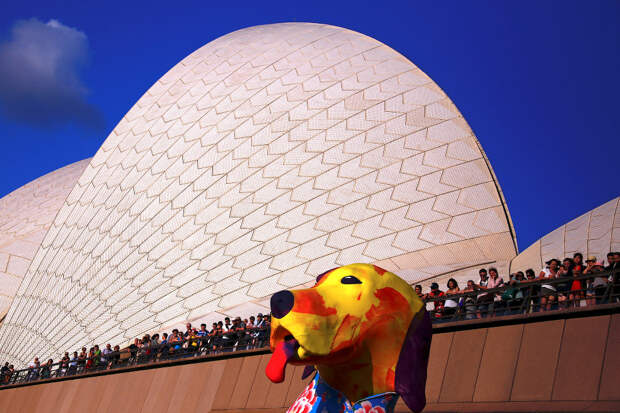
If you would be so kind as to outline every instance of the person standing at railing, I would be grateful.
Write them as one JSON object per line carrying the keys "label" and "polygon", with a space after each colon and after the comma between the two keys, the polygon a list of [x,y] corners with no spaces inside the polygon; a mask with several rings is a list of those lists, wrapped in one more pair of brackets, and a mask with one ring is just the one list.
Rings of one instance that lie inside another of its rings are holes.
{"label": "person standing at railing", "polygon": [[620,301],[620,252],[609,252],[607,255],[607,260],[609,264],[604,270],[612,272],[609,278],[611,285],[611,298],[610,302],[616,302]]}
{"label": "person standing at railing", "polygon": [[69,363],[69,368],[67,374],[68,375],[73,375],[77,373],[78,366],[79,356],[77,351],[74,351]]}
{"label": "person standing at railing", "polygon": [[608,265],[604,268],[607,271],[613,271],[620,268],[620,262],[618,261],[618,257],[617,257],[619,253],[615,252],[609,252],[606,257]]}
{"label": "person standing at railing", "polygon": [[433,308],[432,315],[436,318],[441,318],[443,314],[444,306],[444,302],[441,298],[445,297],[445,293],[439,289],[439,283],[433,282],[430,287],[431,291],[427,295],[427,299],[433,299]]}
{"label": "person standing at railing", "polygon": [[197,355],[199,354],[200,344],[200,338],[198,335],[198,331],[194,328],[193,327],[187,339],[188,341],[187,346],[188,344],[188,353],[192,354]]}
{"label": "person standing at railing", "polygon": [[236,317],[233,321],[232,325],[231,330],[234,334],[232,337],[231,351],[235,349],[239,344],[239,343],[242,339],[244,334],[245,334],[245,326],[243,325],[240,317]]}
{"label": "person standing at railing", "polygon": [[[589,304],[600,304],[604,302],[606,298],[605,295],[608,285],[608,277],[592,277],[594,278],[589,278],[590,282],[590,287],[592,291],[592,297]],[[603,267],[602,263],[597,262],[595,256],[589,256],[586,261],[586,267],[583,272],[584,275],[588,275],[597,273],[603,271]]]}
{"label": "person standing at railing", "polygon": [[[497,269],[493,267],[489,267],[489,279],[487,284],[486,289],[494,289],[502,287],[504,284],[504,280],[500,277]],[[496,293],[491,294],[493,298],[488,312],[490,317],[494,316],[495,307],[502,307],[503,303],[502,302],[500,293],[494,292]]]}
{"label": "person standing at railing", "polygon": [[225,317],[223,327],[224,332],[230,331],[233,327],[231,321],[229,317]]}
{"label": "person standing at railing", "polygon": [[222,321],[218,321],[218,351],[222,351],[226,344],[226,340],[225,338],[227,329]]}
{"label": "person standing at railing", "polygon": [[128,359],[129,364],[131,364],[136,363],[137,359],[137,357],[140,345],[140,339],[136,338],[135,338],[133,343],[129,346],[128,347],[130,354],[129,361]]}
{"label": "person standing at railing", "polygon": [[[552,283],[546,283],[541,285],[540,296],[540,310],[545,311],[550,310],[556,299],[556,286]],[[559,260],[555,259],[552,259],[546,262],[547,267],[544,268],[539,275],[538,280],[551,280],[557,278],[560,264]]]}
{"label": "person standing at railing", "polygon": [[246,349],[248,340],[247,341],[246,334],[247,336],[246,324],[242,321],[240,317],[236,317],[234,321],[234,330],[236,334],[236,349]]}
{"label": "person standing at railing", "polygon": [[458,304],[459,298],[454,296],[460,295],[460,289],[457,282],[454,278],[450,278],[447,283],[447,289],[445,293],[446,299],[444,303],[443,316],[445,317],[449,317],[455,314],[458,308]]}
{"label": "person standing at railing", "polygon": [[573,260],[574,266],[573,271],[581,274],[585,268],[585,265],[583,259],[583,255],[578,252],[573,254]]}
{"label": "person standing at railing", "polygon": [[526,282],[524,273],[521,271],[516,272],[518,273],[511,274],[506,290],[502,293],[501,297],[506,307],[506,311],[510,314],[516,313],[522,306],[525,297],[523,283]]}
{"label": "person standing at railing", "polygon": [[160,338],[159,333],[154,333],[151,337],[149,348],[150,352],[149,356],[149,360],[153,360],[153,361],[157,360],[159,354],[161,350],[161,344],[159,338]]}
{"label": "person standing at railing", "polygon": [[68,352],[65,352],[63,357],[61,358],[60,363],[58,369],[57,376],[62,376],[66,375],[69,368],[70,357]]}
{"label": "person standing at railing", "polygon": [[475,319],[477,310],[476,301],[475,295],[473,294],[476,290],[476,286],[473,280],[467,280],[467,286],[462,292],[464,296],[461,301],[461,303],[465,313],[465,319],[468,320]]}
{"label": "person standing at railing", "polygon": [[138,363],[142,363],[150,359],[151,351],[151,337],[149,334],[145,334],[140,342],[139,348],[140,348],[138,355]]}
{"label": "person standing at railing", "polygon": [[169,346],[168,334],[164,332],[161,336],[162,337],[160,343],[159,341],[158,349],[159,347],[158,353],[160,361],[161,360],[168,358]]}
{"label": "person standing at railing", "polygon": [[82,373],[83,372],[85,368],[86,362],[88,356],[85,347],[82,347],[81,351],[78,356],[78,373]]}
{"label": "person standing at railing", "polygon": [[262,313],[258,313],[256,318],[250,316],[250,321],[253,326],[251,330],[249,330],[249,335],[250,345],[253,349],[259,347],[259,331],[262,327],[264,323]]}
{"label": "person standing at railing", "polygon": [[94,347],[93,358],[93,367],[96,369],[98,369],[101,363],[101,355],[102,353],[98,345],[95,345]]}
{"label": "person standing at railing", "polygon": [[248,323],[246,323],[246,331],[248,343],[247,348],[249,349],[254,348],[255,345],[254,340],[254,336],[256,329],[255,325],[256,319],[254,316],[250,316],[249,319]]}
{"label": "person standing at railing", "polygon": [[181,333],[180,333],[177,328],[173,329],[172,333],[169,338],[170,348],[170,353],[172,353],[176,354],[180,351],[181,351],[183,343],[183,338],[181,337]]}
{"label": "person standing at railing", "polygon": [[[540,286],[536,284],[534,285],[530,285],[524,292],[524,299],[528,299],[530,303],[525,312],[531,312],[538,311],[539,300],[540,290]],[[533,283],[537,281],[537,278],[535,272],[531,267],[525,271],[526,279],[524,282]]]}
{"label": "person standing at railing", "polygon": [[212,352],[210,351],[216,352],[218,349],[220,345],[220,337],[221,335],[220,328],[217,322],[212,323],[212,329],[209,333],[209,351]]}
{"label": "person standing at railing", "polygon": [[489,277],[487,277],[487,273],[485,269],[481,269],[479,272],[480,276],[480,283],[477,285],[478,289],[486,291],[478,295],[478,302],[479,318],[493,315],[495,303],[501,301],[499,294],[485,292],[488,290],[498,288],[503,285],[503,279],[499,277],[497,269],[493,267],[488,270]]}
{"label": "person standing at railing", "polygon": [[230,317],[225,317],[224,324],[222,328],[223,332],[221,338],[221,350],[225,352],[230,351],[236,340],[236,334],[234,330],[234,326],[231,322]]}
{"label": "person standing at railing", "polygon": [[46,379],[51,377],[51,374],[53,366],[53,359],[48,359],[47,363],[44,364],[41,368],[41,379]]}
{"label": "person standing at railing", "polygon": [[262,313],[258,313],[256,322],[255,326],[258,330],[259,329],[264,327],[264,320],[263,315]]}
{"label": "person standing at railing", "polygon": [[188,322],[187,324],[186,322],[186,330],[183,334],[183,337],[186,339],[191,335],[192,331],[192,324]]}
{"label": "person standing at railing", "polygon": [[101,358],[101,363],[106,369],[110,361],[110,357],[113,352],[112,348],[110,343],[108,343],[101,353],[102,353]]}
{"label": "person standing at railing", "polygon": [[34,359],[28,366],[27,381],[31,381],[37,379],[39,376],[40,363],[38,357],[35,357]]}
{"label": "person standing at railing", "polygon": [[85,371],[89,371],[93,368],[94,362],[94,357],[95,359],[94,352],[94,348],[91,347],[89,350],[86,361],[85,366]]}
{"label": "person standing at railing", "polygon": [[[485,292],[483,292],[477,295],[477,318],[481,318],[486,317],[488,312],[489,306],[493,301],[493,296]],[[476,285],[476,289],[484,291],[488,284],[488,274],[486,268],[479,269],[479,281]]]}
{"label": "person standing at railing", "polygon": [[[574,279],[570,285],[568,307],[581,307],[581,300],[585,300],[586,296],[587,283],[585,279]],[[573,278],[577,278],[582,276],[585,268],[583,264],[583,257],[581,253],[575,253],[573,257],[573,263],[572,274]]]}
{"label": "person standing at railing", "polygon": [[7,384],[10,380],[11,372],[10,368],[11,366],[7,361],[3,367],[2,367],[0,375],[0,384],[5,385],[3,384]]}
{"label": "person standing at railing", "polygon": [[259,338],[261,329],[264,328],[264,322],[263,315],[262,313],[258,313],[256,320],[254,324],[254,328],[251,334],[252,338],[251,345],[256,348],[260,347]]}
{"label": "person standing at railing", "polygon": [[208,354],[208,333],[209,333],[206,328],[206,324],[202,323],[200,326],[200,330],[196,334],[199,339],[199,344],[200,352],[202,353],[206,351]]}
{"label": "person standing at railing", "polygon": [[10,363],[6,362],[5,363],[0,370],[0,383],[5,383],[5,379],[7,374],[8,374],[9,368],[9,364]]}
{"label": "person standing at railing", "polygon": [[260,330],[259,331],[259,337],[260,341],[259,343],[260,347],[263,347],[269,343],[270,332],[271,324],[271,316],[270,314],[266,314],[265,316],[264,314],[264,327]]}
{"label": "person standing at railing", "polygon": [[11,363],[8,367],[8,369],[5,373],[3,377],[3,383],[6,384],[10,383],[11,380],[15,372],[14,366]]}
{"label": "person standing at railing", "polygon": [[424,299],[424,294],[422,292],[422,286],[418,284],[419,285],[415,285],[414,288],[415,293],[417,294],[420,299]]}
{"label": "person standing at railing", "polygon": [[570,290],[572,282],[573,275],[574,263],[572,259],[566,256],[562,262],[558,270],[557,277],[566,281],[562,282],[558,282],[555,286],[558,293],[557,297],[559,307],[564,308],[568,308],[568,302],[570,295]]}
{"label": "person standing at railing", "polygon": [[113,368],[119,366],[121,362],[120,347],[119,345],[115,345],[113,349],[113,353],[110,356],[110,360],[108,364],[108,369]]}

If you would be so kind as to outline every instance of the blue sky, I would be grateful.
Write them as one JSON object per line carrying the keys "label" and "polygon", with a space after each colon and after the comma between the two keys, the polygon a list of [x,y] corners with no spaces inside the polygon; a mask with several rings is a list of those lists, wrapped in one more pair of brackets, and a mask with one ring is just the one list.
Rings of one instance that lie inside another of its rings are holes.
{"label": "blue sky", "polygon": [[[165,72],[193,50],[222,35],[246,26],[289,21],[306,21],[332,24],[355,30],[378,39],[405,55],[436,81],[460,109],[484,147],[502,187],[516,228],[520,251],[556,227],[620,194],[620,120],[618,98],[620,91],[620,1],[467,2],[463,1],[421,2],[343,2],[331,1],[246,2],[126,2],[44,1],[5,2],[0,18],[0,110],[4,98],[5,107],[0,114],[0,135],[4,150],[0,152],[0,197],[50,171],[93,155],[110,131],[133,104]],[[54,41],[72,45],[60,56],[50,52],[48,58],[58,65],[64,87],[46,83],[40,85],[13,64],[21,41],[29,40],[23,31],[35,36],[41,51],[54,50]],[[43,112],[26,99],[8,109],[5,103],[38,87],[46,89]],[[54,23],[66,30],[60,40],[49,37],[46,31]]]}

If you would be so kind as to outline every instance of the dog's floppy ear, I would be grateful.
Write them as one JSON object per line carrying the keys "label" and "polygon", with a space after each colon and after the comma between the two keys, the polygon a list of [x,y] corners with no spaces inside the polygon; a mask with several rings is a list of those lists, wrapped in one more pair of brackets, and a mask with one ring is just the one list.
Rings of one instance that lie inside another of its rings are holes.
{"label": "dog's floppy ear", "polygon": [[432,334],[431,322],[428,314],[423,307],[413,318],[402,346],[396,368],[395,377],[395,391],[399,393],[406,405],[414,412],[421,412],[426,403],[425,393],[425,389],[427,374],[427,370]]}
{"label": "dog's floppy ear", "polygon": [[312,365],[306,365],[302,373],[302,375],[301,379],[303,380],[310,376],[310,375],[316,371],[315,367]]}

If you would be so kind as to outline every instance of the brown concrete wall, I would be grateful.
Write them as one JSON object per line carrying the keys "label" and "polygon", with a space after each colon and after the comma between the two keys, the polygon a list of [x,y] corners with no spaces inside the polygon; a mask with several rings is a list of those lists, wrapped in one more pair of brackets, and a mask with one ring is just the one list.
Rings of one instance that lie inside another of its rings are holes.
{"label": "brown concrete wall", "polygon": [[[616,314],[435,334],[431,350],[427,388],[427,411],[468,411],[472,412],[495,411],[620,411],[620,315]],[[173,366],[0,390],[0,412],[146,412],[206,412],[221,413],[284,412],[301,392],[306,383],[301,380],[302,367],[289,368],[284,383],[274,385],[264,375],[268,354],[231,359]],[[407,409],[400,401],[396,410],[404,413]]]}
{"label": "brown concrete wall", "polygon": [[[608,315],[487,328],[434,335],[429,364],[429,376],[427,386],[428,411],[620,411],[620,314]],[[397,410],[406,411],[406,407],[399,403]]]}

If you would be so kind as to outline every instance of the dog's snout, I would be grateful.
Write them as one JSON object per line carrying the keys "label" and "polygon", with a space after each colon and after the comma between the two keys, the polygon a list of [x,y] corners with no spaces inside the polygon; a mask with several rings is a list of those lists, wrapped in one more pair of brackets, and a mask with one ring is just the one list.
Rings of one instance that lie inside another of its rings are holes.
{"label": "dog's snout", "polygon": [[271,298],[270,304],[271,308],[271,312],[272,316],[278,319],[282,318],[288,314],[292,308],[294,304],[294,294],[287,290],[283,290],[274,294]]}

